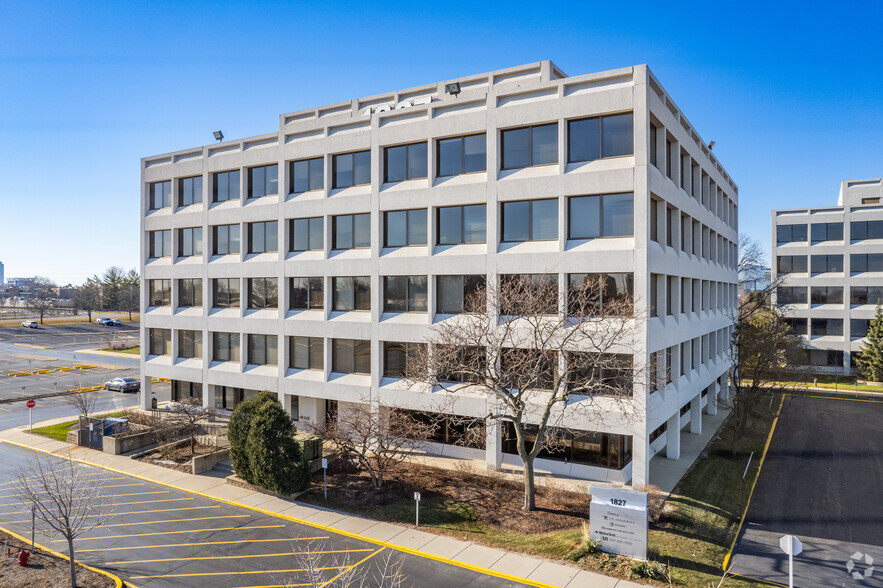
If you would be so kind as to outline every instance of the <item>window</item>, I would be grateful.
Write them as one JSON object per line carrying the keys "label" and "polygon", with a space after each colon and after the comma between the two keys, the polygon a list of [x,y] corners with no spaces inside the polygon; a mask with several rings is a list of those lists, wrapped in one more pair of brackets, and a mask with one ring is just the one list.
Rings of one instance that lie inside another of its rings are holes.
{"label": "window", "polygon": [[811,271],[813,274],[831,272],[843,272],[843,255],[811,255]]}
{"label": "window", "polygon": [[324,250],[324,240],[323,217],[290,219],[290,251],[294,252],[314,250]]}
{"label": "window", "polygon": [[810,300],[812,305],[833,304],[843,304],[843,287],[823,286],[812,286],[810,290],[811,294]]}
{"label": "window", "polygon": [[342,373],[370,374],[371,352],[370,345],[370,341],[366,340],[340,339],[332,339],[332,371]]}
{"label": "window", "polygon": [[386,276],[384,280],[384,291],[385,299],[384,312],[425,312],[427,308],[427,276]]}
{"label": "window", "polygon": [[290,308],[293,310],[315,310],[324,308],[323,291],[323,277],[294,277],[290,279]]}
{"label": "window", "polygon": [[171,256],[171,230],[164,230],[162,231],[151,231],[148,233],[149,239],[149,258],[155,258],[166,257]]}
{"label": "window", "polygon": [[850,338],[862,338],[868,336],[869,323],[870,321],[866,319],[850,319]]}
{"label": "window", "polygon": [[605,274],[568,274],[568,312],[572,314],[586,316],[597,314],[629,314],[632,310],[631,305],[634,289],[634,273],[607,273]]}
{"label": "window", "polygon": [[438,245],[445,245],[465,243],[486,243],[486,204],[477,205],[442,207],[438,208],[437,223]]}
{"label": "window", "polygon": [[658,302],[659,298],[658,291],[661,276],[658,274],[651,274],[649,287],[650,293],[650,306],[649,311],[650,317],[659,317],[658,308]]}
{"label": "window", "polygon": [[236,362],[240,361],[240,335],[236,333],[215,332],[213,335],[213,361]]}
{"label": "window", "polygon": [[548,390],[556,389],[558,385],[558,353],[534,349],[505,347],[500,349],[500,373],[501,385],[507,388],[517,389],[530,387],[535,389]]}
{"label": "window", "polygon": [[649,221],[650,229],[650,240],[659,243],[659,233],[658,229],[659,215],[658,210],[662,202],[651,197],[649,207],[650,217]]}
{"label": "window", "polygon": [[370,174],[370,151],[365,151],[342,154],[332,156],[333,178],[333,188],[344,188],[359,185],[370,184],[371,179]]}
{"label": "window", "polygon": [[247,363],[253,365],[277,365],[278,361],[277,337],[273,335],[253,334],[247,335],[248,351],[248,359]]}
{"label": "window", "polygon": [[179,257],[185,257],[202,255],[203,251],[203,236],[201,227],[195,227],[191,228],[186,228],[178,230],[178,241]]}
{"label": "window", "polygon": [[460,174],[486,171],[486,135],[484,133],[475,135],[445,139],[439,139],[437,143],[438,171],[438,177],[456,176]]}
{"label": "window", "polygon": [[879,197],[871,197],[869,198],[862,198],[861,200],[861,204],[865,205],[870,204],[879,204],[881,200]]}
{"label": "window", "polygon": [[189,307],[198,307],[202,306],[202,278],[178,279],[178,308]]}
{"label": "window", "polygon": [[399,182],[407,180],[427,177],[427,142],[389,147],[384,148],[384,182]]}
{"label": "window", "polygon": [[216,278],[212,280],[213,307],[222,308],[232,308],[239,307],[240,303],[240,283],[239,278]]}
{"label": "window", "polygon": [[666,157],[666,175],[669,179],[673,179],[673,170],[674,148],[674,144],[670,138],[666,137],[666,141],[665,143],[666,149],[665,153]]}
{"label": "window", "polygon": [[233,171],[220,172],[213,174],[213,202],[221,202],[240,198],[240,174],[239,170],[231,170]]}
{"label": "window", "polygon": [[178,356],[181,358],[202,358],[202,332],[194,330],[178,330]]}
{"label": "window", "polygon": [[677,291],[679,280],[673,276],[666,276],[666,316],[673,316],[676,306],[675,302],[677,298]]}
{"label": "window", "polygon": [[278,250],[278,221],[267,221],[265,222],[256,222],[248,224],[248,238],[249,247],[248,252],[252,254],[268,252],[274,252]]}
{"label": "window", "polygon": [[213,254],[217,255],[236,254],[240,253],[240,225],[234,224],[232,225],[217,225],[212,227],[213,235]]}
{"label": "window", "polygon": [[582,162],[617,156],[633,155],[633,113],[622,114],[594,117],[568,121],[568,162]]}
{"label": "window", "polygon": [[850,289],[850,304],[855,305],[861,305],[870,304],[874,305],[883,303],[883,286],[852,286]]}
{"label": "window", "polygon": [[178,189],[179,193],[178,206],[186,206],[202,202],[202,196],[203,180],[202,176],[196,176],[192,177],[178,179]]}
{"label": "window", "polygon": [[558,276],[554,274],[509,274],[500,276],[500,307],[502,315],[543,314],[557,314],[558,302]]}
{"label": "window", "polygon": [[810,318],[810,334],[812,337],[827,336],[843,336],[843,319]]}
{"label": "window", "polygon": [[295,194],[315,190],[322,190],[324,187],[324,157],[318,157],[310,159],[290,162],[290,173],[291,179],[290,192]]}
{"label": "window", "polygon": [[844,353],[843,351],[842,351],[807,349],[807,365],[818,366],[843,367]]}
{"label": "window", "polygon": [[[632,193],[626,194],[613,194],[598,196],[581,196],[568,198],[568,239],[588,239],[600,237],[633,236],[634,232],[634,198]],[[670,236],[668,245],[672,245],[672,238],[674,227],[679,223],[674,217],[673,211],[669,208],[669,228]]]}
{"label": "window", "polygon": [[171,399],[174,401],[181,401],[187,399],[194,399],[199,401],[199,404],[202,404],[203,395],[201,383],[176,380],[172,380],[171,385]]}
{"label": "window", "polygon": [[[552,448],[543,448],[537,456],[542,459],[621,470],[632,461],[632,436],[588,431],[572,431],[549,426],[545,434],[557,440]],[[511,422],[504,422],[502,429],[502,453],[517,455],[518,451],[514,426]],[[532,447],[537,437],[537,425],[525,425],[527,447]]]}
{"label": "window", "polygon": [[558,235],[558,199],[553,199],[506,202],[502,203],[502,241],[509,242],[556,239]]}
{"label": "window", "polygon": [[248,169],[248,198],[256,198],[265,196],[278,194],[278,165],[276,164],[254,167]]}
{"label": "window", "polygon": [[780,225],[776,227],[777,237],[777,245],[781,245],[793,242],[807,242],[807,225],[803,224],[799,225]]}
{"label": "window", "polygon": [[501,132],[502,144],[502,169],[515,169],[540,165],[558,163],[558,126],[556,122],[551,124],[541,125],[505,130]]}
{"label": "window", "polygon": [[417,245],[427,245],[427,222],[426,209],[414,209],[412,210],[391,211],[384,213],[384,247],[397,247]]}
{"label": "window", "polygon": [[811,225],[811,238],[813,243],[828,241],[843,241],[843,223],[816,223]]}
{"label": "window", "polygon": [[567,373],[567,385],[570,390],[576,393],[590,395],[631,396],[633,392],[633,381],[634,375],[632,355],[622,354],[575,353],[571,352],[566,354],[568,366]]}
{"label": "window", "polygon": [[171,181],[163,181],[149,184],[149,210],[155,210],[170,206],[171,186]]}
{"label": "window", "polygon": [[370,310],[370,277],[338,277],[332,278],[332,310],[337,311]]}
{"label": "window", "polygon": [[677,223],[678,225],[677,215],[675,209],[671,207],[666,207],[666,245],[670,247],[674,247],[675,240],[675,236],[677,233]]}
{"label": "window", "polygon": [[167,306],[171,304],[171,280],[165,279],[152,279],[148,281],[149,287],[149,302],[148,306],[153,306],[157,307],[162,306]]}
{"label": "window", "polygon": [[278,278],[248,278],[248,298],[247,300],[249,309],[273,309],[278,308]]}
{"label": "window", "polygon": [[333,216],[333,249],[341,249],[364,248],[370,247],[370,213],[363,214]]}
{"label": "window", "polygon": [[481,383],[487,370],[487,353],[485,347],[462,347],[437,344],[434,349],[434,363],[440,368],[435,379],[440,382],[475,383]]}
{"label": "window", "polygon": [[850,223],[851,240],[854,241],[869,239],[883,239],[883,219],[876,221],[854,221]]}
{"label": "window", "polygon": [[149,331],[149,355],[170,355],[171,351],[171,329],[163,329],[151,328]]}
{"label": "window", "polygon": [[322,370],[324,367],[324,342],[323,338],[295,336],[290,338],[290,368],[297,369]]}
{"label": "window", "polygon": [[777,305],[781,306],[790,305],[807,304],[808,300],[806,287],[779,287],[776,289],[777,295]]}
{"label": "window", "polygon": [[802,273],[806,273],[808,268],[807,263],[807,256],[781,256],[777,257],[777,274]]}
{"label": "window", "polygon": [[649,129],[650,133],[649,144],[649,157],[651,165],[652,165],[658,168],[658,157],[657,153],[658,145],[658,127],[651,122]]}
{"label": "window", "polygon": [[480,312],[486,305],[486,280],[484,275],[456,275],[454,276],[436,276],[437,296],[437,312],[441,314],[455,314],[473,311]]}
{"label": "window", "polygon": [[459,416],[446,416],[439,413],[417,411],[401,409],[391,409],[427,426],[431,429],[426,441],[438,443],[485,450],[487,434],[484,419]]}
{"label": "window", "polygon": [[383,348],[384,358],[383,376],[388,377],[404,377],[409,364],[417,354],[425,348],[425,344],[406,342],[383,342]]}
{"label": "window", "polygon": [[851,254],[850,259],[851,273],[876,272],[883,272],[883,254]]}

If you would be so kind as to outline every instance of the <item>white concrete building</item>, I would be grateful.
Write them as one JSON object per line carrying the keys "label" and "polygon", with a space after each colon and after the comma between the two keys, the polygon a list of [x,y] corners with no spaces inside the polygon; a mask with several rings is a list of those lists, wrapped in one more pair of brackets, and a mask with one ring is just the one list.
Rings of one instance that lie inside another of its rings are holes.
{"label": "white concrete building", "polygon": [[854,371],[854,354],[860,350],[867,334],[868,323],[874,316],[877,302],[883,302],[883,179],[842,181],[837,206],[778,210],[772,210],[772,257],[776,274],[782,281],[776,290],[775,302],[785,313],[795,332],[803,336],[807,349],[807,365],[819,371],[847,372]]}
{"label": "white concrete building", "polygon": [[[316,421],[336,412],[339,403],[368,402],[421,411],[433,406],[431,391],[406,390],[397,374],[408,344],[426,341],[432,324],[458,312],[463,296],[473,284],[508,274],[554,274],[563,293],[569,281],[604,273],[609,288],[633,293],[641,315],[635,368],[652,365],[670,381],[660,390],[648,391],[647,376],[635,383],[632,416],[611,402],[603,419],[569,423],[585,433],[570,436],[567,451],[540,457],[536,468],[590,479],[647,482],[650,458],[664,447],[666,458],[678,459],[682,427],[693,433],[701,431],[703,410],[716,412],[718,395],[725,394],[729,364],[725,350],[736,298],[737,186],[645,65],[569,78],[550,61],[536,63],[281,115],[279,128],[270,133],[142,159],[142,367],[145,407],[151,400],[150,376],[172,379],[174,396],[201,396],[205,404],[229,409],[256,390],[272,390],[296,419]],[[470,448],[453,442],[463,433],[453,424],[441,431],[432,450],[440,454],[485,459],[489,467],[520,463],[500,426],[490,426]],[[486,394],[461,395],[450,410],[479,420],[490,411]]]}

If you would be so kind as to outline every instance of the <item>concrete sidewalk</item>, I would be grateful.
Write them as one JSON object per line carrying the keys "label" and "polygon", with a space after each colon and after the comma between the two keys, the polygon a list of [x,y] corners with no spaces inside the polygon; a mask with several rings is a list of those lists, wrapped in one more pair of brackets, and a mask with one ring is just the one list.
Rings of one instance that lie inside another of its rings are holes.
{"label": "concrete sidewalk", "polygon": [[[180,490],[197,494],[243,507],[282,517],[297,522],[319,527],[416,555],[498,576],[502,573],[532,586],[562,588],[637,588],[643,585],[580,569],[572,564],[561,563],[434,534],[407,526],[388,523],[284,500],[246,489],[228,485],[223,478],[193,475],[81,447],[75,447],[62,442],[28,433],[25,426],[0,432],[0,442],[74,459],[79,462],[162,484]],[[70,419],[56,419],[38,424],[42,426]]]}

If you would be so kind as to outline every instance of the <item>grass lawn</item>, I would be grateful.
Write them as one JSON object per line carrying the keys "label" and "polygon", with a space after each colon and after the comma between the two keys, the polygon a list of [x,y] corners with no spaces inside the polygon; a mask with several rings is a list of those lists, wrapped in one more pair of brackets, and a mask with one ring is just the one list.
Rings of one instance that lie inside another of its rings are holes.
{"label": "grass lawn", "polygon": [[[70,427],[78,423],[78,419],[74,419],[72,420],[43,427],[34,428],[33,433],[52,438],[61,441],[67,441],[67,433]],[[100,415],[106,417],[126,417],[126,412],[122,411],[114,412],[115,413]]]}

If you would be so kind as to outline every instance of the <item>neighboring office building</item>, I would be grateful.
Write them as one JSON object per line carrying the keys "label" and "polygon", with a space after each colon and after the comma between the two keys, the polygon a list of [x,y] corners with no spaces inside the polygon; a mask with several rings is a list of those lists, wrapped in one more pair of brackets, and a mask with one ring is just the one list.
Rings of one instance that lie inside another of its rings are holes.
{"label": "neighboring office building", "polygon": [[775,303],[783,309],[794,331],[803,336],[807,347],[807,364],[822,371],[849,372],[855,365],[853,357],[861,348],[867,334],[868,322],[874,317],[877,301],[883,302],[883,179],[842,182],[837,207],[772,210],[772,234],[774,269],[783,282],[777,287]]}
{"label": "neighboring office building", "polygon": [[[316,422],[336,413],[339,404],[366,400],[421,411],[436,406],[434,393],[406,389],[398,374],[408,345],[427,340],[432,323],[455,313],[471,282],[511,274],[555,273],[561,291],[584,274],[607,274],[610,283],[635,294],[639,314],[651,316],[640,328],[634,365],[670,374],[671,382],[656,392],[636,382],[633,419],[604,397],[596,401],[608,409],[602,419],[569,423],[583,431],[566,452],[539,458],[536,469],[620,482],[647,482],[650,458],[664,447],[666,457],[679,458],[681,428],[701,432],[703,410],[716,412],[718,394],[727,394],[728,355],[726,351],[736,299],[737,187],[645,65],[570,78],[548,61],[458,79],[461,93],[450,95],[444,82],[282,115],[275,132],[142,159],[142,342],[143,406],[150,404],[150,376],[173,379],[173,397],[198,396],[208,405],[227,409],[261,389],[274,391],[294,418]],[[521,463],[499,425],[471,447],[455,446],[456,425],[441,431],[433,452],[485,460],[490,467]],[[487,395],[463,393],[452,410],[478,420],[490,411]]]}
{"label": "neighboring office building", "polygon": [[4,288],[5,283],[4,278],[4,265],[1,261],[0,264],[0,289]]}

